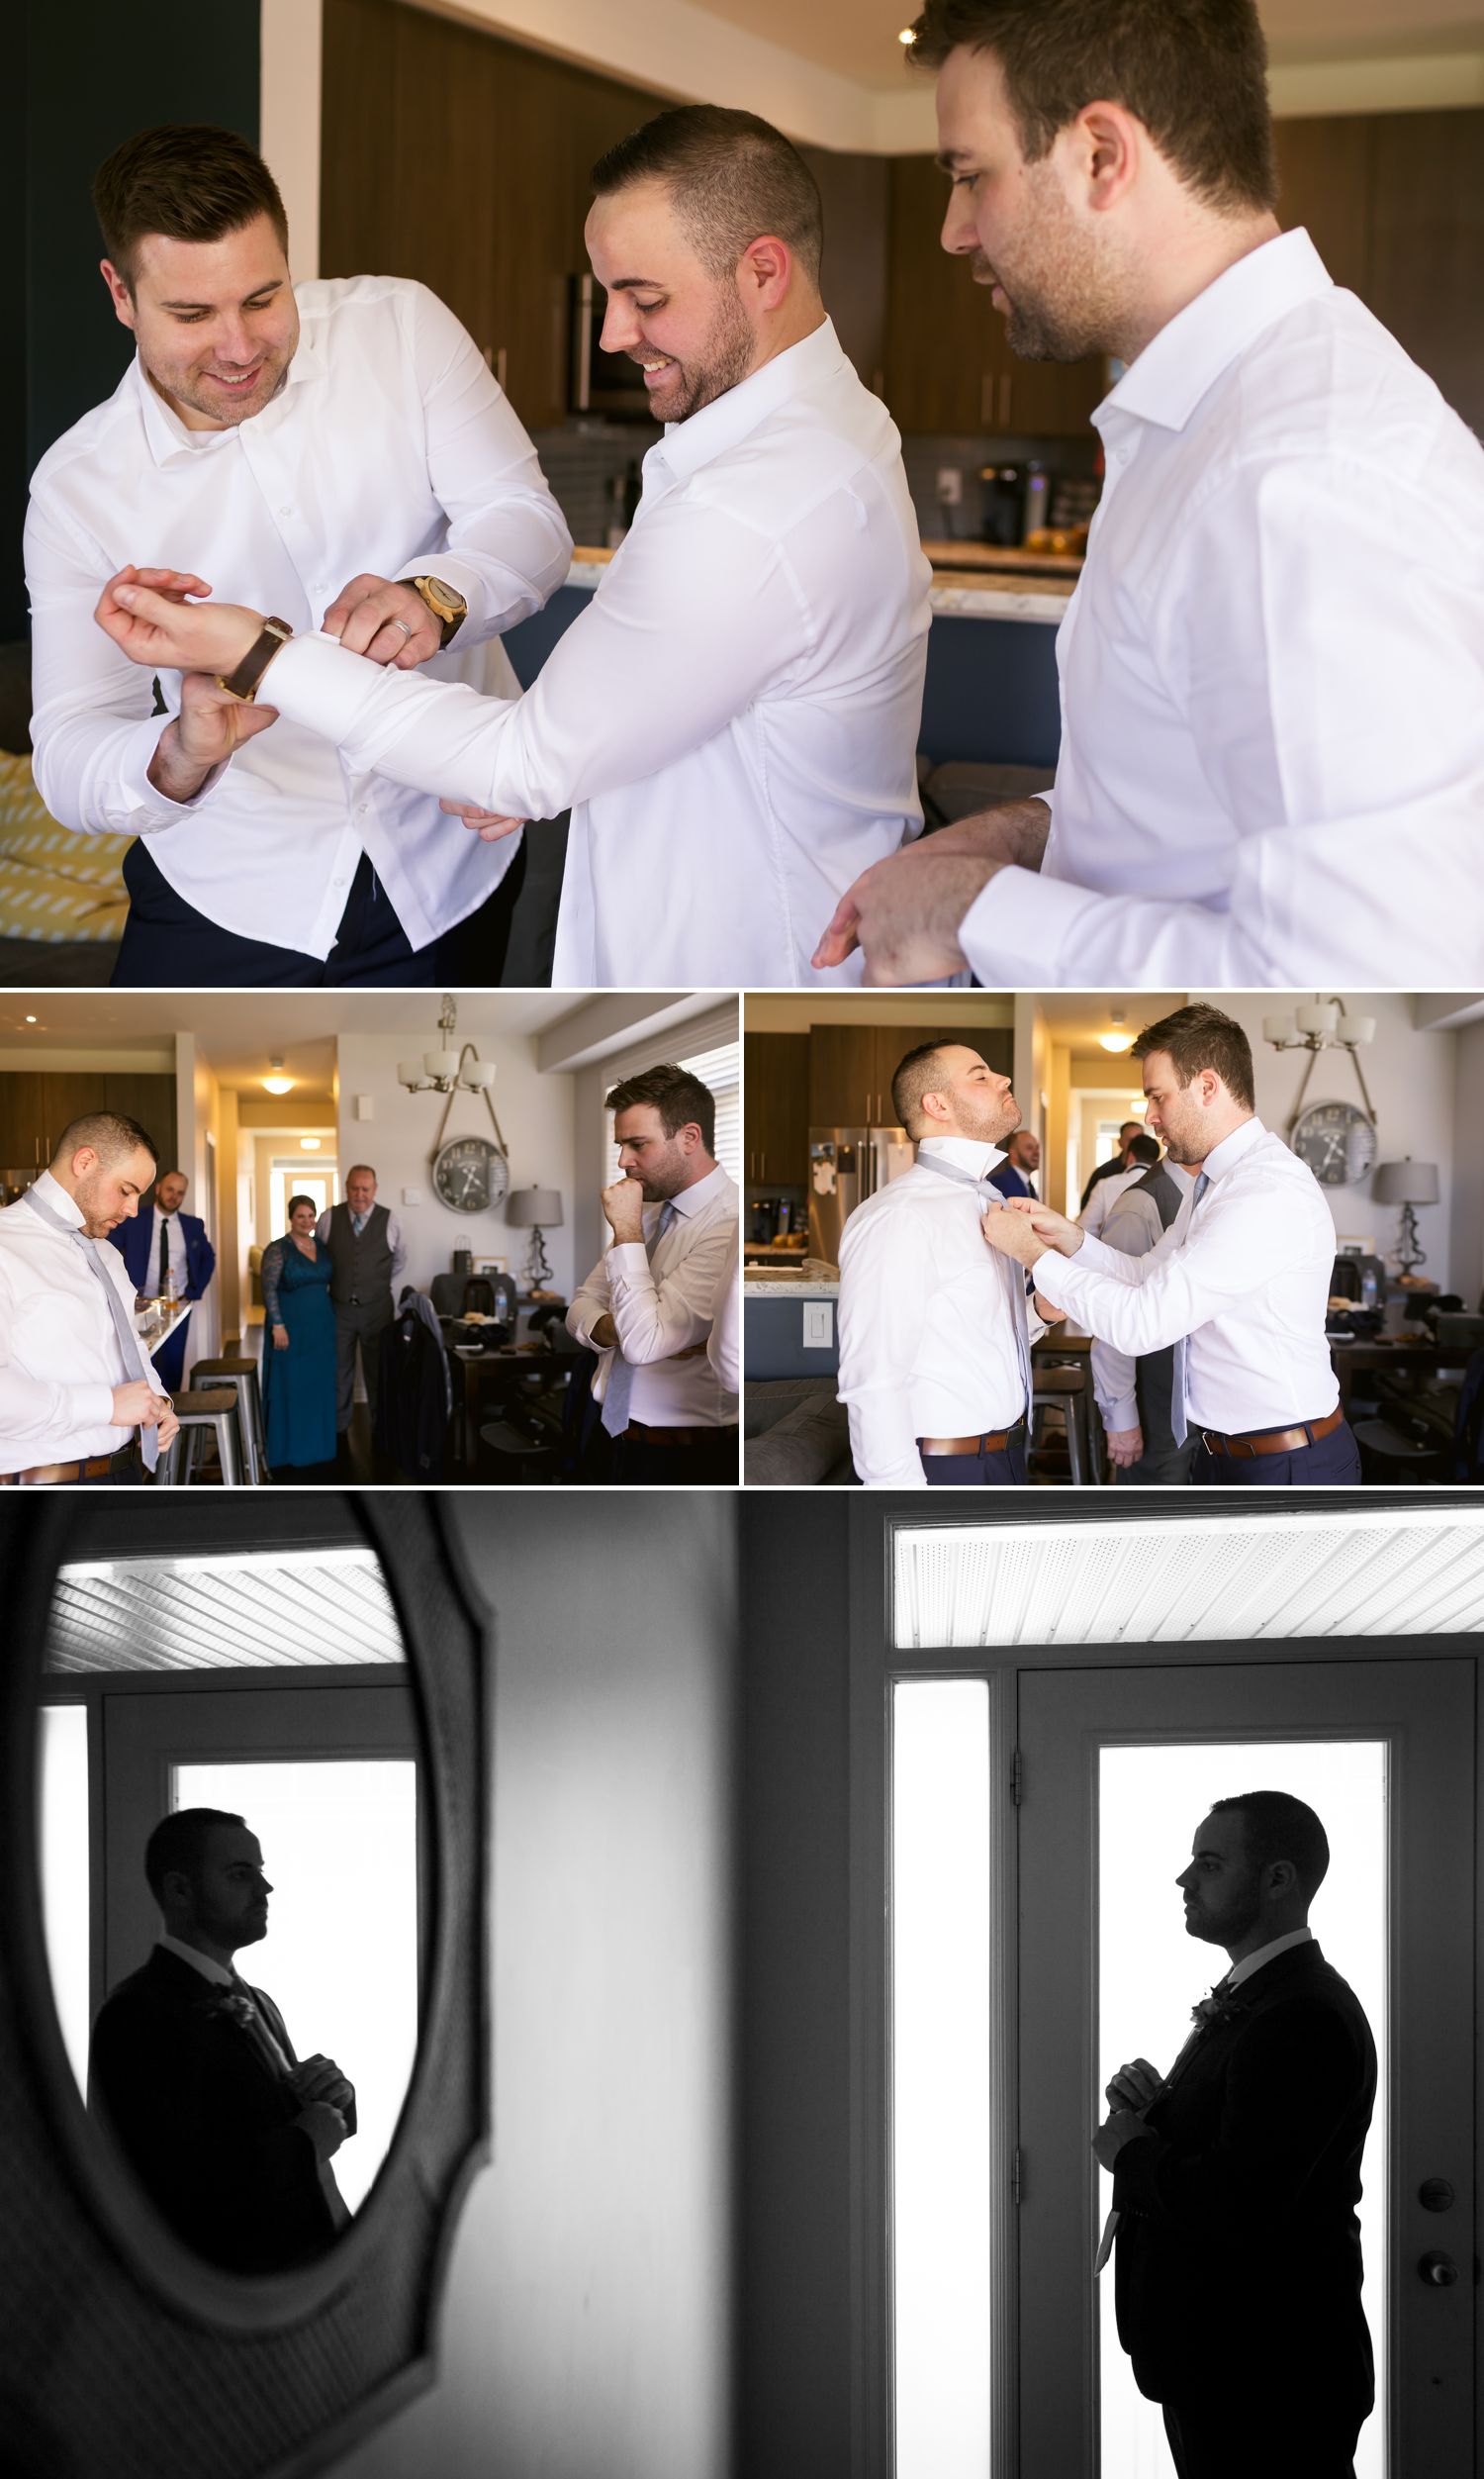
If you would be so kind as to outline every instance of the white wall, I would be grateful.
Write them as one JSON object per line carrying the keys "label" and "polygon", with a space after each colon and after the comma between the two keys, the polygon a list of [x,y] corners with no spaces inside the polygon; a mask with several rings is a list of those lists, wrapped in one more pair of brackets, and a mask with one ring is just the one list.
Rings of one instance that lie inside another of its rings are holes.
{"label": "white wall", "polygon": [[[1358,1054],[1376,1115],[1378,1163],[1411,1157],[1438,1165],[1440,1196],[1438,1206],[1417,1208],[1419,1242],[1428,1254],[1422,1274],[1444,1289],[1464,1287],[1453,1270],[1454,1252],[1467,1253],[1467,1234],[1454,1224],[1455,1158],[1479,1153],[1478,1127],[1461,1137],[1455,1129],[1456,1034],[1419,1029],[1413,1023],[1413,1001],[1404,994],[1326,994],[1343,998],[1346,1009],[1376,1018],[1376,1033],[1370,1047]],[[1271,1050],[1262,1039],[1263,1014],[1285,1012],[1288,1002],[1269,994],[1192,993],[1217,1004],[1243,1024],[1252,1044],[1257,1113],[1274,1132],[1284,1134],[1308,1056],[1307,1052]],[[1378,1255],[1391,1260],[1399,1233],[1400,1207],[1375,1203],[1369,1175],[1359,1186],[1324,1189],[1340,1237],[1373,1237]],[[1348,1054],[1328,1049],[1315,1062],[1304,1104],[1334,1099],[1364,1104]],[[1473,1215],[1473,1263],[1479,1265],[1479,1221]]]}
{"label": "white wall", "polygon": [[452,2250],[437,2336],[437,2385],[336,2465],[349,2479],[722,2479],[729,2466],[733,2249],[733,1825],[736,1551],[731,1507],[713,1495],[589,1493],[578,1513],[559,1497],[463,1492],[446,1501],[495,1617],[496,1678],[492,1974],[494,2159],[469,2192]]}
{"label": "white wall", "polygon": [[[426,1289],[433,1274],[450,1270],[455,1248],[507,1257],[510,1273],[519,1275],[527,1252],[529,1232],[506,1227],[503,1210],[476,1214],[456,1213],[435,1198],[428,1156],[444,1103],[434,1093],[410,1094],[397,1084],[397,1059],[419,1053],[419,1038],[410,1034],[341,1033],[338,1037],[338,1157],[341,1187],[352,1165],[368,1162],[378,1174],[378,1200],[396,1212],[410,1251],[405,1280]],[[572,1075],[538,1073],[533,1037],[479,1033],[480,1056],[498,1066],[493,1104],[510,1151],[511,1187],[544,1186],[561,1192],[565,1224],[546,1236],[555,1288],[570,1293],[573,1282],[574,1109]],[[464,1134],[494,1134],[482,1098],[461,1093],[450,1110],[445,1142]],[[356,1096],[370,1095],[374,1115],[367,1121],[355,1116]],[[420,1191],[421,1203],[408,1203],[407,1190]]]}

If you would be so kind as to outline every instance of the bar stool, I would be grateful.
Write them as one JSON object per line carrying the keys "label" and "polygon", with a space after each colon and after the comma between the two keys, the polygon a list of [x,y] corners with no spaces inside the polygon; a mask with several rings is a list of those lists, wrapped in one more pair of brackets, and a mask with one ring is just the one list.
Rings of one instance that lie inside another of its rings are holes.
{"label": "bar stool", "polygon": [[1038,1360],[1033,1365],[1033,1433],[1037,1414],[1056,1410],[1065,1426],[1072,1483],[1083,1484],[1093,1476],[1087,1405],[1089,1372],[1081,1364],[1044,1365]]}
{"label": "bar stool", "polygon": [[256,1361],[244,1356],[227,1353],[195,1362],[188,1381],[193,1388],[205,1381],[216,1386],[232,1384],[237,1393],[240,1442],[249,1485],[260,1485],[269,1476]]}
{"label": "bar stool", "polygon": [[242,1485],[243,1475],[238,1435],[238,1393],[232,1385],[203,1390],[189,1390],[174,1397],[174,1408],[180,1427],[177,1435],[159,1456],[154,1485],[191,1485],[208,1432],[214,1432],[223,1483],[230,1486]]}

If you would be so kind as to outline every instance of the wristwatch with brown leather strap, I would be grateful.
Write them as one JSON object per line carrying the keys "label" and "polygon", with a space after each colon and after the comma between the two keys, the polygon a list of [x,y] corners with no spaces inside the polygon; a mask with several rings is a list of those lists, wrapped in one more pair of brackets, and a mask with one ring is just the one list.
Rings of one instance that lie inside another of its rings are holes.
{"label": "wristwatch with brown leather strap", "polygon": [[227,693],[243,702],[253,702],[264,674],[281,647],[292,638],[293,630],[287,622],[277,618],[267,618],[248,652],[231,676],[217,675],[217,685]]}

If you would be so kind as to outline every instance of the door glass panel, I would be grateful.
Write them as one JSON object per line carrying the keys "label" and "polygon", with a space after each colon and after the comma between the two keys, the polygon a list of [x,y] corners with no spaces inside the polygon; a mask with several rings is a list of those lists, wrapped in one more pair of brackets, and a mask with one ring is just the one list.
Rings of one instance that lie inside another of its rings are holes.
{"label": "door glass panel", "polygon": [[[237,1967],[250,1982],[268,1989],[291,2031],[301,2056],[319,2051],[335,2060],[356,2088],[357,2135],[334,2155],[334,2178],[347,2208],[358,2210],[388,2150],[413,2070],[417,2040],[417,1766],[411,1759],[179,1763],[172,1767],[172,1807],[211,1807],[246,1815],[262,1849],[265,1872],[275,1889],[267,1937],[238,1953]],[[366,1967],[368,1943],[377,1959]]]}
{"label": "door glass panel", "polygon": [[[1388,2032],[1386,2005],[1386,1750],[1383,1742],[1256,1743],[1104,1747],[1099,1758],[1099,2024],[1096,2113],[1102,2117],[1104,2085],[1122,2062],[1143,2055],[1164,2071],[1190,2031],[1190,2008],[1228,1969],[1225,1950],[1186,1936],[1175,1878],[1188,1862],[1192,1836],[1216,1799],[1258,1788],[1282,1790],[1307,1801],[1321,1817],[1331,1848],[1331,1868],[1312,1908],[1311,1924],[1328,1959],[1356,1992],[1375,2037],[1379,2068],[1376,2104],[1364,2157],[1360,2216],[1365,2276],[1364,2302],[1376,2359],[1377,2405],[1360,2434],[1355,2479],[1385,2479],[1386,2264]],[[1117,2337],[1110,2266],[1098,2282],[1102,2479],[1167,2479],[1171,2466],[1159,2407],[1141,2397]],[[1111,2206],[1112,2177],[1098,2171],[1098,2229]]]}
{"label": "door glass panel", "polygon": [[897,2479],[983,2479],[989,2465],[990,2378],[989,2212],[989,1778],[987,1686],[981,1681],[912,1681],[893,1689],[891,1940],[894,2462]]}
{"label": "door glass panel", "polygon": [[88,1715],[83,1707],[65,1705],[41,1707],[39,1797],[40,1853],[43,1924],[59,2029],[79,2088],[85,2091],[90,2031],[90,1957]]}

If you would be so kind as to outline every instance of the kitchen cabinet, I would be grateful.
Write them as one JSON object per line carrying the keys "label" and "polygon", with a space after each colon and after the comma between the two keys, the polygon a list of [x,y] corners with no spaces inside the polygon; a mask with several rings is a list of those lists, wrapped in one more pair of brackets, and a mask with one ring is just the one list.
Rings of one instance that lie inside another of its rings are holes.
{"label": "kitchen cabinet", "polygon": [[748,1032],[744,1036],[745,1172],[748,1186],[805,1186],[807,1178],[810,1034]]}
{"label": "kitchen cabinet", "polygon": [[[941,1017],[925,1023],[814,1024],[809,1035],[809,1123],[810,1127],[894,1125],[891,1081],[899,1061],[919,1045],[945,1038],[945,1020]],[[965,1024],[960,1038],[973,1045],[997,1072],[1008,1073],[1013,1040],[1011,1033]]]}
{"label": "kitchen cabinet", "polygon": [[0,1167],[16,1172],[47,1167],[69,1122],[97,1109],[111,1109],[138,1120],[160,1147],[159,1170],[173,1168],[176,1138],[174,1078],[166,1074],[104,1074],[94,1071],[41,1072],[0,1070]]}

